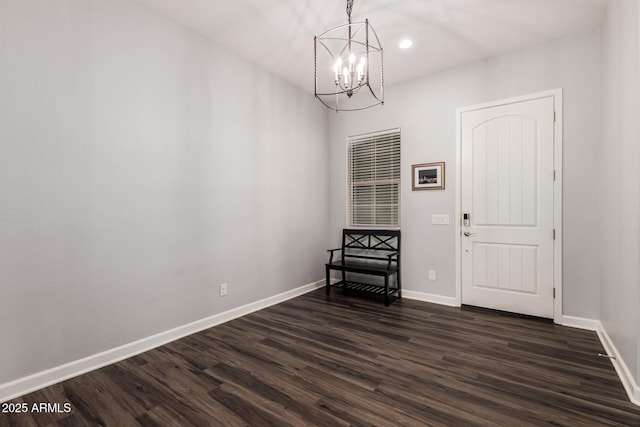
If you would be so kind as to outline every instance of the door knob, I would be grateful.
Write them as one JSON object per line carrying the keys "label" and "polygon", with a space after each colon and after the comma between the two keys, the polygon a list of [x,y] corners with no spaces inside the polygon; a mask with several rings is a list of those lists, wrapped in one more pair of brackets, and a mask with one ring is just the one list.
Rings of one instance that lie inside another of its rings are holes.
{"label": "door knob", "polygon": [[475,235],[475,233],[471,233],[467,231],[464,231],[464,236],[468,237],[474,235]]}

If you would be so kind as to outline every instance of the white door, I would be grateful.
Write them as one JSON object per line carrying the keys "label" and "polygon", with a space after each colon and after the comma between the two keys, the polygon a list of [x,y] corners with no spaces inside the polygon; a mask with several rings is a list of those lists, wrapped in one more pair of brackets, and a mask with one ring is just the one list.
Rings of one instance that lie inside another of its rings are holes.
{"label": "white door", "polygon": [[461,259],[462,303],[472,305],[549,318],[554,318],[554,205],[554,98],[547,97],[468,111],[461,113],[461,214],[468,214],[468,225],[463,221],[461,237]]}

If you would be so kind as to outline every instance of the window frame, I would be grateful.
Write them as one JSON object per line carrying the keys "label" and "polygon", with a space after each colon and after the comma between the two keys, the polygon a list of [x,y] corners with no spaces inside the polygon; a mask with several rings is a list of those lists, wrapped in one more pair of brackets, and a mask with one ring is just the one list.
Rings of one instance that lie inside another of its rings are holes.
{"label": "window frame", "polygon": [[[346,222],[350,228],[358,228],[400,229],[401,223],[402,163],[401,162],[401,128],[394,128],[385,130],[363,134],[353,135],[346,138],[346,217]],[[380,137],[388,137],[397,138],[397,153],[398,157],[397,172],[397,176],[387,179],[373,180],[370,185],[375,193],[375,183],[384,185],[386,183],[397,184],[397,223],[393,224],[375,224],[376,204],[375,200],[371,206],[372,220],[370,224],[355,223],[353,211],[355,205],[353,196],[354,186],[352,179],[353,164],[352,157],[352,147],[354,143],[365,143],[367,139],[368,141]]]}

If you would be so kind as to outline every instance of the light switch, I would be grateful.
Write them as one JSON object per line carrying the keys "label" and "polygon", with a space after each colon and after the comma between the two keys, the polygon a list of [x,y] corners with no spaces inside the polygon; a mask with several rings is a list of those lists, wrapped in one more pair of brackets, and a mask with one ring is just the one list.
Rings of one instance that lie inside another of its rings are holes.
{"label": "light switch", "polygon": [[432,224],[437,225],[448,225],[449,223],[449,215],[447,214],[441,214],[435,215],[436,214],[432,215]]}

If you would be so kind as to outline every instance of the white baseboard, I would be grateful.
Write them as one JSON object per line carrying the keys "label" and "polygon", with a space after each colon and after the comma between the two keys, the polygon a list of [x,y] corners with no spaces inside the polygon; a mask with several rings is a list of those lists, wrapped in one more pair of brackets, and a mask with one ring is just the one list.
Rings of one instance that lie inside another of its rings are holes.
{"label": "white baseboard", "polygon": [[615,359],[610,359],[626,391],[631,402],[639,406],[640,406],[640,388],[628,368],[606,331],[601,322],[598,321],[598,327],[596,331],[607,355],[615,357]]}
{"label": "white baseboard", "polygon": [[406,290],[402,289],[402,297],[405,298],[427,302],[454,307],[460,306],[458,305],[455,297],[449,297],[421,292]]}
{"label": "white baseboard", "polygon": [[601,328],[600,322],[596,320],[590,319],[571,316],[563,315],[562,317],[562,321],[561,325],[586,330],[597,331],[600,326]]}
{"label": "white baseboard", "polygon": [[251,303],[148,337],[90,356],[0,385],[0,402],[4,402],[37,390],[117,362],[144,352],[192,334],[215,326],[304,294],[324,286],[325,279],[309,284]]}
{"label": "white baseboard", "polygon": [[596,331],[607,355],[615,357],[615,359],[610,359],[616,371],[631,402],[640,406],[640,388],[635,381],[624,361],[610,338],[601,322],[597,320],[583,318],[570,316],[563,316],[561,325],[565,326],[588,330]]}

